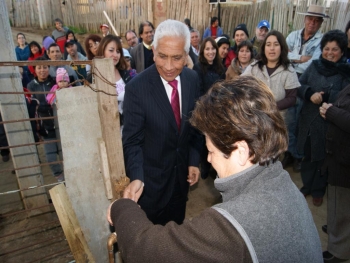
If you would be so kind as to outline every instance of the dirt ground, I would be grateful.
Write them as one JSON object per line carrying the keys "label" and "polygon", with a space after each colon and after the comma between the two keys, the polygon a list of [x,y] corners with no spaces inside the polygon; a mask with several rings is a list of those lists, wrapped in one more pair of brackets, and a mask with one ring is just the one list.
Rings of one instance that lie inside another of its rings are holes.
{"label": "dirt ground", "polygon": [[[72,262],[74,259],[71,253],[56,214],[53,208],[51,212],[44,215],[27,218],[24,212],[10,215],[8,214],[23,210],[20,194],[16,194],[0,195],[0,262],[52,262],[63,263]],[[186,218],[190,219],[196,216],[204,209],[220,201],[220,195],[217,190],[213,187],[213,181],[215,177],[215,173],[213,170],[211,176],[205,180],[200,179],[199,183],[190,189],[188,205],[187,206]],[[322,232],[321,226],[326,223],[326,211],[327,205],[326,198],[321,207],[317,207],[313,206],[311,197],[307,197],[307,201],[317,227],[322,244],[323,251],[326,249],[327,235]],[[24,32],[28,42],[34,40],[41,43],[43,35],[50,35],[52,30],[41,30],[34,28],[13,28],[14,41],[18,32]],[[18,189],[16,176],[10,172],[5,173],[0,173],[1,177],[0,193],[16,189]],[[55,180],[50,173],[49,167],[43,167],[44,184],[54,183]],[[301,184],[300,173],[294,173],[290,167],[288,170],[294,183],[300,188]],[[5,163],[0,160],[0,170],[9,169],[13,169],[12,160]],[[46,162],[42,146],[39,146],[38,149],[41,162]],[[86,35],[77,35],[79,41],[82,43]],[[18,233],[14,235],[10,234]]]}

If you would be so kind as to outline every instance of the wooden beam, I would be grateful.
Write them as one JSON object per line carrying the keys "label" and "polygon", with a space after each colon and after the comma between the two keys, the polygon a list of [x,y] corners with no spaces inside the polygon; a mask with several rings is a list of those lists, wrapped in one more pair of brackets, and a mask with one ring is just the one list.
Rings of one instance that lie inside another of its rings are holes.
{"label": "wooden beam", "polygon": [[[103,141],[105,142],[107,153],[111,180],[113,186],[125,176],[124,158],[121,138],[120,121],[117,98],[116,96],[106,95],[109,94],[116,94],[115,81],[115,76],[114,67],[112,63],[112,59],[95,59],[93,60],[95,67],[95,82],[98,89],[107,93],[98,92],[97,95],[99,114],[101,123]],[[118,198],[114,190],[113,191],[114,199]],[[104,76],[100,76],[102,72]]]}
{"label": "wooden beam", "polygon": [[[24,95],[18,94],[12,94],[4,95],[0,95],[1,107],[1,112],[3,121],[17,120],[22,119],[28,119],[29,117]],[[0,39],[0,61],[12,61],[16,60],[14,45],[5,1],[0,1],[0,35],[2,36]],[[30,122],[27,121],[23,122],[4,124],[7,136],[9,146],[34,143],[34,139]],[[10,149],[13,163],[15,168],[37,165],[39,165],[39,160],[36,147],[34,145]],[[23,92],[23,90],[18,67],[0,67],[0,73],[1,91],[6,92]],[[24,189],[32,186],[43,185],[43,177],[39,166],[34,168],[16,170],[16,175],[18,183],[20,189]],[[44,187],[21,192],[24,207],[27,209],[48,205],[48,199]],[[34,215],[47,212],[50,208],[47,207],[30,211],[28,215]]]}
{"label": "wooden beam", "polygon": [[[73,208],[68,195],[66,191],[66,187],[62,184],[61,184],[54,187],[49,191],[55,208],[63,230],[69,245],[72,253],[76,262],[99,262],[95,260],[89,248],[84,236],[84,233],[81,228],[76,215]],[[103,243],[102,239],[100,243]]]}

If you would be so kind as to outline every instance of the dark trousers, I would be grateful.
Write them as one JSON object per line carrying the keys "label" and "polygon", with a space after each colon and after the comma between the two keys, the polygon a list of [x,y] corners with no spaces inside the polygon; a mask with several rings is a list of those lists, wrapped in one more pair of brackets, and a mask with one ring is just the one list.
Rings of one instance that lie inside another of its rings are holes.
{"label": "dark trousers", "polygon": [[[7,147],[8,145],[8,143],[5,131],[4,126],[3,124],[0,124],[0,147]],[[1,152],[1,156],[8,156],[10,152],[9,149],[2,149]],[[0,122],[2,122],[2,117],[0,113]]]}
{"label": "dark trousers", "polygon": [[180,189],[178,178],[176,178],[173,193],[167,205],[163,209],[159,210],[155,210],[146,208],[141,208],[145,211],[148,218],[153,224],[166,225],[168,222],[173,221],[180,225],[185,218],[186,204],[187,200],[187,196],[188,195],[184,196]]}
{"label": "dark trousers", "polygon": [[304,148],[304,153],[305,155],[302,161],[301,166],[301,171],[300,171],[303,184],[303,187],[301,188],[301,192],[306,195],[311,194],[311,196],[316,198],[323,197],[325,193],[327,184],[327,175],[321,174],[321,168],[323,164],[324,160],[316,161],[311,161],[311,143],[310,136],[308,136]]}

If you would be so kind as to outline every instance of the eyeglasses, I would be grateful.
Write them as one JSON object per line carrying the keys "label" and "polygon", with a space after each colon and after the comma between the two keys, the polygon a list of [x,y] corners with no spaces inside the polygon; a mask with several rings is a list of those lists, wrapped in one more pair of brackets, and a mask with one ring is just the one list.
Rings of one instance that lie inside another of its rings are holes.
{"label": "eyeglasses", "polygon": [[135,36],[131,37],[133,38],[127,39],[127,42],[133,41],[131,40],[138,38]]}
{"label": "eyeglasses", "polygon": [[97,41],[91,44],[89,44],[89,49],[90,49],[99,45],[99,42]]}

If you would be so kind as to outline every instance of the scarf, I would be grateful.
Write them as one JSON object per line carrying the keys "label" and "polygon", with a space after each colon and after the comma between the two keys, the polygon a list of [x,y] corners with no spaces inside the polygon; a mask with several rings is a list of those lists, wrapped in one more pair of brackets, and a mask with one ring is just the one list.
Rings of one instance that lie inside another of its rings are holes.
{"label": "scarf", "polygon": [[321,54],[320,59],[311,61],[315,66],[318,73],[327,77],[332,76],[339,74],[343,76],[346,79],[350,81],[350,64],[346,62],[346,57],[342,56],[340,60],[336,62],[334,62],[324,59]]}

